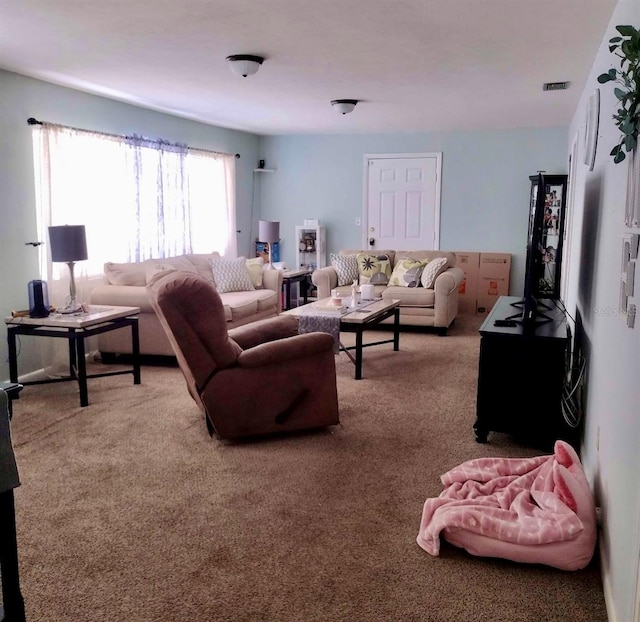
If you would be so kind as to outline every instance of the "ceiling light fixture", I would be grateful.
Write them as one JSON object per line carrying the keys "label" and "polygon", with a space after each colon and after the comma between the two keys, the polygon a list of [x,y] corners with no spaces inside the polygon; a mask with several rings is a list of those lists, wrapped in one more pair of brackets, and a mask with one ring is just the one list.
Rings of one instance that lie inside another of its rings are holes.
{"label": "ceiling light fixture", "polygon": [[254,55],[238,54],[240,55],[229,55],[226,59],[232,72],[236,74],[244,77],[255,74],[259,69],[265,58]]}
{"label": "ceiling light fixture", "polygon": [[351,99],[339,99],[331,101],[331,104],[336,111],[342,114],[346,114],[352,112],[359,100]]}

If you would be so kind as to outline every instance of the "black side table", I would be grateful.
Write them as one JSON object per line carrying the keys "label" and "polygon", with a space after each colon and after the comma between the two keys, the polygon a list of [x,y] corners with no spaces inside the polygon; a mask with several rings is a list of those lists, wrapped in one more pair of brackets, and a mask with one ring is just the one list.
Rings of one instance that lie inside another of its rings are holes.
{"label": "black side table", "polygon": [[298,282],[300,285],[300,293],[303,299],[303,304],[307,304],[308,300],[308,296],[309,274],[308,270],[291,271],[283,271],[283,281],[284,299],[283,310],[287,310],[291,309],[291,284]]}

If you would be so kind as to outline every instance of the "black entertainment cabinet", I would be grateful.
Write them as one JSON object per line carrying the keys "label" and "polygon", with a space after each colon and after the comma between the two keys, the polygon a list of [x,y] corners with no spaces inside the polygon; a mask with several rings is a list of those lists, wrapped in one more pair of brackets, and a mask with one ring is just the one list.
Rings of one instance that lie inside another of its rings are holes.
{"label": "black entertainment cabinet", "polygon": [[495,320],[503,320],[518,313],[520,307],[512,305],[522,299],[512,296],[501,296],[480,328],[481,337],[477,399],[477,418],[473,427],[477,442],[486,443],[490,431],[507,433],[523,444],[540,448],[552,452],[555,440],[562,439],[577,447],[579,431],[567,424],[562,414],[562,394],[565,380],[567,351],[569,340],[565,315],[550,299],[543,302],[550,308],[540,310],[550,319],[531,326],[518,323],[514,326],[495,326]]}

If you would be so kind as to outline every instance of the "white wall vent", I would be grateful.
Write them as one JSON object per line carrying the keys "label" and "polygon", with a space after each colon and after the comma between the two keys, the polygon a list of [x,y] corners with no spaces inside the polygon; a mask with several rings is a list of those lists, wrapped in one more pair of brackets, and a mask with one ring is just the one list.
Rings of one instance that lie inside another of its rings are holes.
{"label": "white wall vent", "polygon": [[543,90],[546,91],[565,90],[569,88],[570,82],[567,81],[563,82],[551,82],[543,84]]}

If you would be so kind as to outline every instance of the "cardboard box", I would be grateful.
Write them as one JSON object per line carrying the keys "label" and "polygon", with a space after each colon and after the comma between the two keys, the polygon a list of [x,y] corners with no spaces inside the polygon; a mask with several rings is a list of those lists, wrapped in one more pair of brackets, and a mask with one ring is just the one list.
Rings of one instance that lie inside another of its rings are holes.
{"label": "cardboard box", "polygon": [[509,295],[509,283],[510,277],[511,255],[507,253],[484,253],[480,253],[476,312],[479,314],[488,314],[500,296]]}
{"label": "cardboard box", "polygon": [[477,302],[478,284],[480,253],[476,252],[456,251],[456,266],[462,269],[464,273],[464,278],[459,287],[458,293],[459,305],[458,309],[460,314],[475,314]]}

